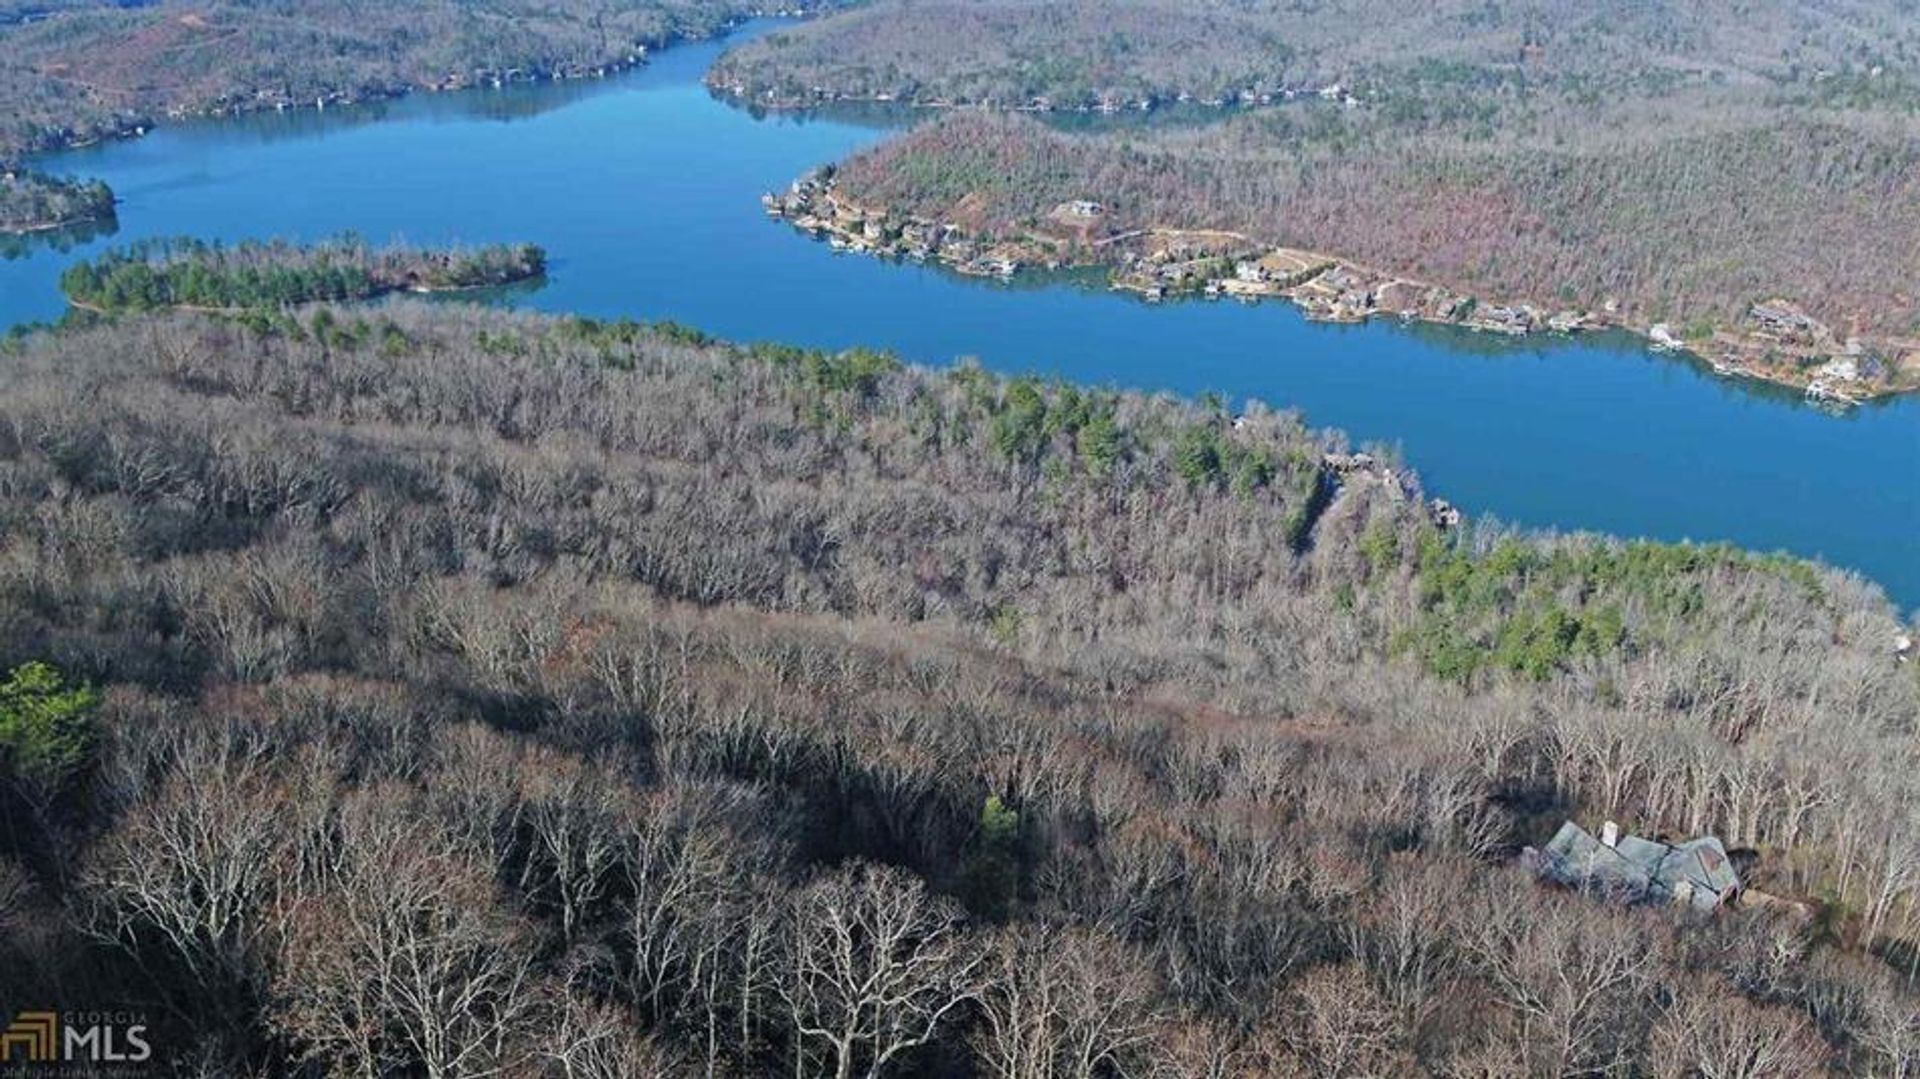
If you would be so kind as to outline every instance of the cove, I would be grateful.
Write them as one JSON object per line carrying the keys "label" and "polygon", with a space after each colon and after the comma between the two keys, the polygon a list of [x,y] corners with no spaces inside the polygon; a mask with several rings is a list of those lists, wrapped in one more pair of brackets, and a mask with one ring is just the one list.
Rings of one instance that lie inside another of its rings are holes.
{"label": "cove", "polygon": [[42,237],[0,249],[0,327],[59,317],[57,276],[68,263],[140,237],[323,239],[350,229],[373,241],[541,243],[553,261],[544,287],[498,298],[502,303],[595,316],[677,320],[729,339],[889,348],[908,360],[939,364],[970,356],[992,369],[1193,395],[1207,390],[1300,411],[1311,424],[1344,429],[1355,442],[1396,445],[1434,492],[1472,512],[1527,526],[1665,539],[1726,540],[1756,550],[1782,549],[1863,573],[1908,611],[1920,605],[1920,399],[1877,402],[1836,418],[1779,389],[1722,380],[1689,360],[1656,356],[1626,337],[1504,340],[1438,327],[1309,324],[1287,305],[1195,302],[1149,305],[1076,279],[995,283],[833,252],[762,216],[757,196],[882,137],[902,119],[889,113],[759,117],[711,98],[699,78],[726,44],[705,42],[664,50],[646,69],[603,81],[412,97],[378,105],[171,125],[137,139],[45,158],[41,168],[106,179],[121,197],[117,230]]}

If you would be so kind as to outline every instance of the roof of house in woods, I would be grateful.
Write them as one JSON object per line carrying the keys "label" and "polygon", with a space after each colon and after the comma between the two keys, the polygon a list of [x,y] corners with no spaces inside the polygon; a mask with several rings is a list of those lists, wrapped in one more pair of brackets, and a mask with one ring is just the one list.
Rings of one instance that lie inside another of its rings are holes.
{"label": "roof of house in woods", "polygon": [[1569,820],[1542,849],[1528,852],[1529,862],[1538,873],[1571,887],[1600,892],[1626,902],[1676,902],[1709,911],[1735,898],[1741,885],[1724,847],[1716,837],[1702,837],[1675,844],[1634,836],[1618,836],[1610,821],[1605,833],[1608,839],[1597,838]]}

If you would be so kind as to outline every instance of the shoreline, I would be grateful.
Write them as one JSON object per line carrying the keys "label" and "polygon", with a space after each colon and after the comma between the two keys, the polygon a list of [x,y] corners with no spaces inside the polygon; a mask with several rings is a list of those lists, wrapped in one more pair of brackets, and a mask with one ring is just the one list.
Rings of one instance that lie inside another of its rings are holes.
{"label": "shoreline", "polygon": [[1143,226],[1102,234],[1107,210],[1089,199],[1066,203],[1012,239],[976,236],[959,225],[890,210],[867,208],[839,195],[830,169],[797,179],[785,193],[762,196],[766,214],[845,252],[939,264],[964,275],[1009,279],[1031,268],[1103,270],[1111,290],[1133,293],[1149,303],[1182,298],[1231,298],[1246,302],[1277,299],[1293,303],[1309,321],[1353,324],[1387,317],[1516,337],[1615,330],[1631,333],[1655,353],[1685,355],[1720,377],[1745,379],[1801,392],[1809,401],[1842,409],[1920,390],[1920,342],[1892,341],[1883,360],[1853,337],[1842,342],[1826,326],[1783,299],[1753,304],[1745,326],[1716,325],[1682,338],[1669,324],[1634,318],[1610,302],[1600,310],[1551,307],[1524,301],[1495,302],[1406,275],[1389,273],[1337,255],[1277,246],[1237,232]]}
{"label": "shoreline", "polygon": [[85,135],[42,140],[8,148],[0,145],[0,163],[10,159],[27,162],[40,157],[85,149],[106,143],[141,138],[167,123],[229,119],[275,112],[304,112],[396,102],[421,92],[435,94],[604,79],[640,70],[648,65],[654,53],[682,45],[722,40],[750,21],[761,19],[803,19],[817,15],[819,10],[804,5],[794,8],[757,8],[717,26],[711,34],[673,34],[652,42],[637,43],[630,56],[587,68],[556,67],[538,71],[478,69],[434,82],[400,82],[387,87],[367,87],[356,91],[334,90],[314,99],[264,98],[258,96],[238,101],[164,108],[151,115],[131,119],[117,127]]}

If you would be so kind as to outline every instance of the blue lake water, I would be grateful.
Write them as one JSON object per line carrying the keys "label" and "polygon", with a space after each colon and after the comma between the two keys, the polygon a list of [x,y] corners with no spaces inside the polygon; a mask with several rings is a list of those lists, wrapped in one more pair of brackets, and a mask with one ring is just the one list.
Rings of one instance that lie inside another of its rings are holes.
{"label": "blue lake water", "polygon": [[1082,284],[988,283],[929,268],[837,254],[762,216],[758,195],[886,135],[883,119],[756,117],[710,98],[699,78],[723,45],[707,43],[666,50],[645,70],[602,82],[413,97],[397,103],[172,126],[135,140],[58,155],[43,167],[107,179],[122,199],[117,233],[16,247],[0,264],[0,327],[60,315],[56,279],[64,265],[109,246],[148,236],[324,238],[350,229],[374,241],[542,243],[553,258],[548,283],[511,301],[546,310],[681,321],[729,338],[834,347],[869,344],[927,364],[974,356],[994,370],[1043,372],[1094,383],[1261,400],[1350,433],[1354,442],[1396,445],[1437,495],[1516,524],[1670,539],[1722,540],[1820,558],[1877,580],[1904,610],[1920,606],[1920,400],[1908,399],[1829,416],[1787,392],[1719,379],[1687,360],[1654,356],[1627,338],[1510,341],[1433,327],[1313,325],[1285,304],[1188,303],[1152,305]]}

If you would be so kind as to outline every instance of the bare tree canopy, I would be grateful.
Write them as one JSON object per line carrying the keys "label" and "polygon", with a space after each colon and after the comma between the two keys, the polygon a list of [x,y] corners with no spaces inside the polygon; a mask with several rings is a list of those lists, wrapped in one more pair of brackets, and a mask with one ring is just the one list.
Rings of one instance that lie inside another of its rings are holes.
{"label": "bare tree canopy", "polygon": [[[168,1073],[210,1075],[1074,1077],[1364,1075],[1908,1075],[1920,1064],[1914,993],[1918,676],[1890,647],[1906,626],[1872,585],[1817,565],[1726,548],[1520,533],[1437,519],[1407,465],[1270,410],[902,365],[885,354],[724,345],[685,329],[402,303],[123,316],[9,342],[0,374],[0,1001],[139,1014]],[[1622,820],[1639,834],[1717,834],[1773,906],[1702,915],[1549,889],[1510,863],[1569,818]]]}

